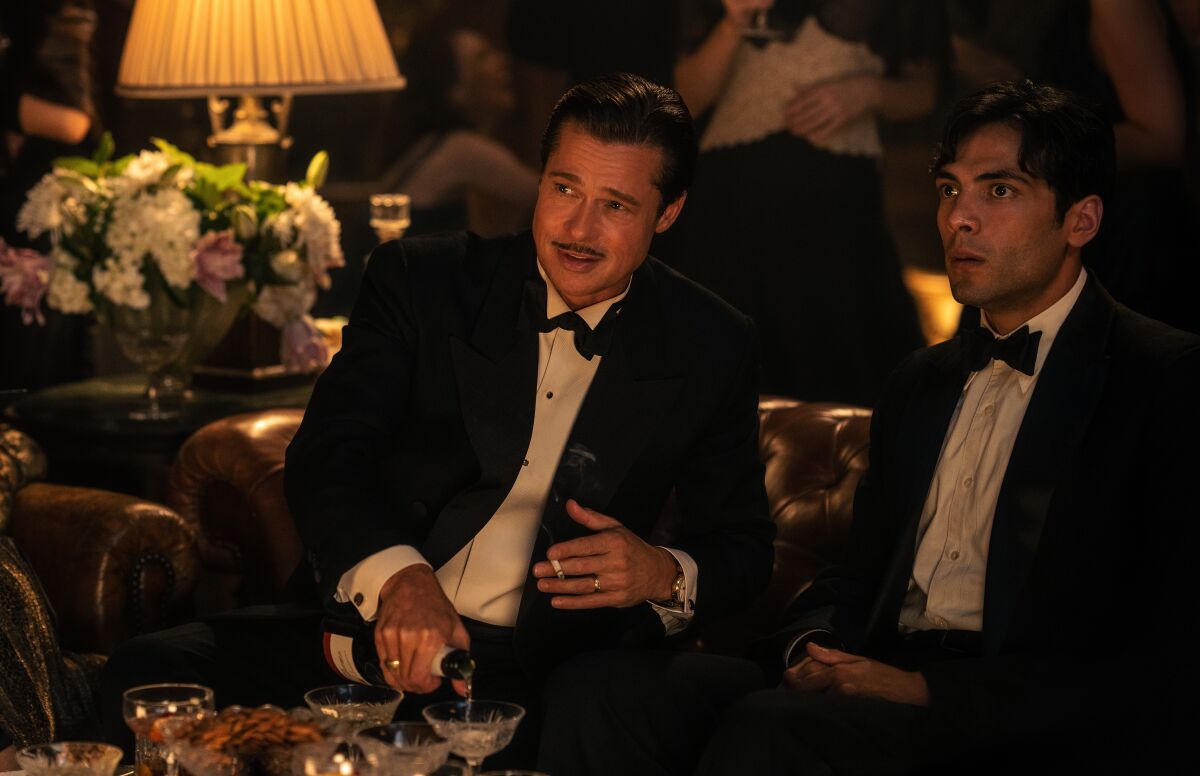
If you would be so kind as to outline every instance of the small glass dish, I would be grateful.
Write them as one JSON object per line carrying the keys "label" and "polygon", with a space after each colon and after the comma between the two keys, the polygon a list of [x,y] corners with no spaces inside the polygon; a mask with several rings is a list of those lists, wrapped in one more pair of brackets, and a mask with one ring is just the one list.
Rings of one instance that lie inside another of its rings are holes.
{"label": "small glass dish", "polygon": [[87,741],[61,741],[47,744],[35,745],[23,748],[16,753],[16,760],[21,769],[31,776],[112,776],[122,757],[122,749],[107,744]]}
{"label": "small glass dish", "polygon": [[403,693],[389,687],[354,684],[340,684],[312,689],[304,695],[305,702],[313,712],[336,720],[336,729],[340,734],[348,736],[364,728],[385,725],[391,721],[403,697]]}
{"label": "small glass dish", "polygon": [[158,721],[155,727],[182,768],[193,776],[243,776],[255,775],[290,776],[293,751],[300,746],[325,741],[329,733],[330,722],[307,709],[286,710],[267,705],[251,709],[232,705],[218,713],[206,712],[193,718],[171,718]]}
{"label": "small glass dish", "polygon": [[399,722],[386,725],[368,728],[360,731],[356,736],[381,742],[389,747],[391,754],[390,760],[392,769],[403,776],[423,776],[434,773],[445,764],[449,754],[450,743],[436,732],[431,724],[418,722]]}

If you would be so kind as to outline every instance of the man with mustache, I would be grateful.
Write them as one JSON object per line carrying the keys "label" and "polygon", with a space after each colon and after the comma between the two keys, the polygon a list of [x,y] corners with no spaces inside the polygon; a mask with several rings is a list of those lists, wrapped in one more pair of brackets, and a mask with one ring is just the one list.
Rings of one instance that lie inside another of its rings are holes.
{"label": "man with mustache", "polygon": [[[845,559],[802,594],[789,612],[793,623],[763,648],[782,686],[772,690],[748,661],[704,657],[582,656],[551,682],[546,741],[566,742],[549,770],[557,774],[654,773],[705,774],[796,773],[1071,772],[1085,763],[1131,772],[1182,772],[1185,743],[1195,723],[1197,620],[1193,559],[1200,535],[1191,480],[1198,468],[1200,340],[1116,304],[1081,264],[1081,248],[1097,235],[1113,182],[1114,138],[1111,125],[1069,93],[1024,82],[991,85],[952,108],[934,163],[939,227],[952,294],[966,306],[959,336],[912,355],[894,371],[872,421],[870,467],[858,490]],[[638,695],[609,691],[614,674],[642,689]],[[591,697],[586,713],[565,714],[570,695]]]}
{"label": "man with mustache", "polygon": [[[608,645],[646,642],[738,608],[764,587],[771,573],[773,533],[757,451],[757,360],[752,325],[746,317],[647,255],[652,236],[671,226],[684,204],[697,152],[692,120],[677,93],[634,76],[602,76],[571,88],[556,105],[543,139],[543,166],[532,232],[490,241],[465,233],[387,243],[373,253],[339,353],[318,381],[286,461],[287,499],[316,571],[325,613],[374,621],[377,658],[388,682],[410,694],[400,716],[417,716],[444,683],[430,668],[443,646],[469,649],[476,662],[474,697],[517,701],[531,711],[513,748],[488,764],[531,758],[542,678],[565,656]],[[327,669],[297,659],[273,660],[272,682],[296,689],[295,698],[266,697],[256,670],[288,641],[319,645],[318,611],[254,633],[209,624],[200,638],[246,656],[237,674],[148,676],[146,649],[120,651],[109,674],[124,680],[198,679],[217,683],[220,702],[295,702],[307,688],[333,681]],[[680,510],[680,529],[666,549],[648,541],[672,491]]]}

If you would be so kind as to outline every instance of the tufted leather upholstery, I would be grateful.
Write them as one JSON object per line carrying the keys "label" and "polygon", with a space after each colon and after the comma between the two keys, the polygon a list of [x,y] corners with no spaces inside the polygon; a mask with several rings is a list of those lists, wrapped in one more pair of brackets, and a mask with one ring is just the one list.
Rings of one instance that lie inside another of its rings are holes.
{"label": "tufted leather upholstery", "polygon": [[[157,504],[105,490],[21,481],[4,500],[11,499],[7,529],[15,546],[36,576],[58,619],[58,636],[65,648],[78,652],[107,654],[114,646],[133,635],[162,627],[188,613],[199,567],[193,530],[172,511]],[[25,444],[39,456],[36,446],[25,438]],[[21,434],[8,428],[7,437]]]}
{"label": "tufted leather upholstery", "polygon": [[[199,430],[183,446],[171,471],[168,503],[198,528],[207,585],[221,594],[204,602],[206,609],[285,600],[288,575],[304,552],[286,508],[282,485],[283,454],[303,415],[301,410],[272,410],[224,418]],[[780,397],[763,397],[760,403],[760,445],[770,509],[778,528],[774,576],[768,589],[743,613],[693,636],[689,647],[724,652],[736,651],[750,639],[773,632],[780,614],[823,568],[835,560],[848,531],[854,490],[867,464],[870,411],[840,404],[802,402]],[[655,540],[668,543],[676,516],[670,506],[655,534]]]}
{"label": "tufted leather upholstery", "polygon": [[197,591],[197,613],[222,611],[244,605],[283,601],[288,580],[303,555],[303,548],[288,509],[283,491],[283,468],[286,449],[304,414],[302,409],[279,409],[231,416],[202,427],[189,438],[180,449],[169,475],[167,503],[197,530],[204,573]]}

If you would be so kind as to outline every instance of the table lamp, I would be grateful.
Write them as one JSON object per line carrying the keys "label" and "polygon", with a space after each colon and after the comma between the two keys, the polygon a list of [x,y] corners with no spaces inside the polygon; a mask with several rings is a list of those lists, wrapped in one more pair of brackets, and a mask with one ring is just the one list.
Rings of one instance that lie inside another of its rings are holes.
{"label": "table lamp", "polygon": [[[226,162],[245,161],[249,178],[264,177],[272,157],[282,161],[281,151],[291,145],[286,133],[291,100],[296,95],[398,90],[405,86],[374,0],[136,0],[123,50],[115,92],[129,98],[207,98],[212,130],[208,142]],[[239,98],[231,123],[225,123],[231,95]],[[274,97],[268,113],[261,98]],[[274,113],[275,125],[267,120]]]}

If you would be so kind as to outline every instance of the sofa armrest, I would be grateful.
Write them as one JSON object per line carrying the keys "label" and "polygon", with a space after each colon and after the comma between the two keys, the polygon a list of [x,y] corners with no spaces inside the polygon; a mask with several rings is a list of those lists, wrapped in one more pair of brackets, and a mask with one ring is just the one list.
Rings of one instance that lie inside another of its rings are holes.
{"label": "sofa armrest", "polygon": [[760,401],[760,456],[765,466],[765,482],[771,516],[777,527],[774,569],[768,588],[743,612],[704,627],[680,640],[682,649],[732,654],[743,652],[751,643],[774,632],[782,625],[779,618],[820,573],[839,559],[852,519],[855,489],[867,466],[871,412],[865,408],[833,403],[811,403],[780,397],[763,396]]}
{"label": "sofa armrest", "polygon": [[10,529],[14,542],[36,573],[56,613],[61,640],[68,650],[106,654],[130,636],[164,627],[182,619],[196,581],[198,566],[195,531],[175,513],[162,505],[99,489],[34,483],[17,490]]}
{"label": "sofa armrest", "polygon": [[227,417],[204,426],[187,439],[175,458],[169,478],[166,502],[198,531],[202,574],[197,604],[202,613],[220,611],[244,605],[277,602],[285,599],[288,583],[305,552],[286,503],[283,488],[283,471],[286,449],[304,416],[302,409],[275,409]]}

